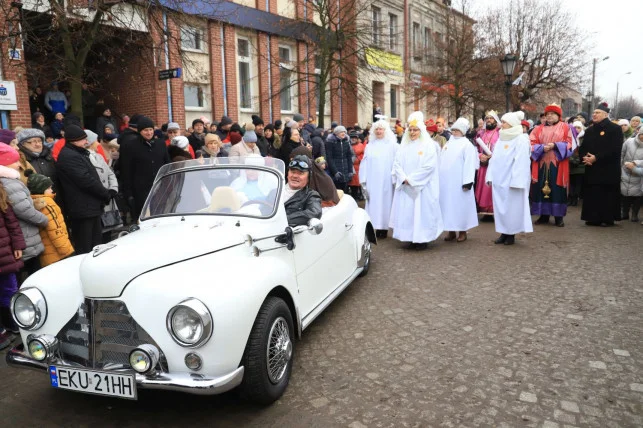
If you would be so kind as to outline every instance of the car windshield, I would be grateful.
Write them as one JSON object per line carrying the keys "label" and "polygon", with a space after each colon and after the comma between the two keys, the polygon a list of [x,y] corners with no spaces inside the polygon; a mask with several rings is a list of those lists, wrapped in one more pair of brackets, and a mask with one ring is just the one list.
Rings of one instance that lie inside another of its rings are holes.
{"label": "car windshield", "polygon": [[283,179],[284,164],[280,159],[251,157],[231,164],[226,158],[213,158],[171,163],[161,168],[143,210],[141,220],[160,216],[198,214],[243,216],[261,218],[267,218],[273,216],[277,208],[276,204]]}

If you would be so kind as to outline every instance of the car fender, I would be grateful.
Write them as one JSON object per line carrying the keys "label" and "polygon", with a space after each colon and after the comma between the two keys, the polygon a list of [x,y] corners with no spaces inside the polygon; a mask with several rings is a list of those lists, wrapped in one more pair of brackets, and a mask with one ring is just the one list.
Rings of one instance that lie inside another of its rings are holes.
{"label": "car fender", "polygon": [[353,217],[352,221],[353,227],[351,231],[352,233],[352,239],[354,240],[356,252],[356,259],[360,261],[361,253],[364,241],[364,234],[366,230],[366,235],[371,243],[377,244],[377,242],[374,229],[370,221],[370,217],[364,209],[358,208],[353,213]]}
{"label": "car fender", "polygon": [[[286,250],[278,250],[255,257],[247,244],[205,257],[199,257],[149,272],[135,279],[126,289],[120,300],[124,301],[133,317],[157,343],[166,357],[170,372],[189,372],[184,363],[185,354],[194,351],[203,358],[203,366],[199,372],[214,376],[223,375],[237,368],[240,362],[251,330],[258,312],[264,300],[274,287],[279,285],[286,289],[297,307],[297,293],[296,278],[292,263],[287,262],[293,256]],[[213,331],[211,339],[200,347],[194,349],[181,346],[173,340],[166,327],[166,318],[171,308],[187,298],[196,298],[207,306],[213,318]],[[297,314],[293,314],[296,323]]]}
{"label": "car fender", "polygon": [[22,341],[26,345],[28,336],[32,334],[47,334],[55,336],[76,313],[84,298],[79,273],[79,267],[85,257],[90,255],[85,254],[67,258],[38,271],[33,274],[22,284],[21,289],[32,287],[37,288],[44,296],[47,306],[47,317],[44,323],[39,329],[33,330],[20,329]]}

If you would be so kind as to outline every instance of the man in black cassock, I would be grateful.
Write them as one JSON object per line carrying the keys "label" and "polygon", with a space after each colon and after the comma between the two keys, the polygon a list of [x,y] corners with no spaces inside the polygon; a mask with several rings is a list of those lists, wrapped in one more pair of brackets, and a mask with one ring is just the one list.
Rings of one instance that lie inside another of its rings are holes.
{"label": "man in black cassock", "polygon": [[596,108],[592,115],[593,125],[586,130],[582,145],[579,148],[579,155],[586,166],[583,185],[583,202],[581,219],[591,226],[613,226],[614,222],[620,220],[620,181],[621,171],[620,160],[623,141],[623,133],[620,127],[609,120],[609,108],[605,102]]}

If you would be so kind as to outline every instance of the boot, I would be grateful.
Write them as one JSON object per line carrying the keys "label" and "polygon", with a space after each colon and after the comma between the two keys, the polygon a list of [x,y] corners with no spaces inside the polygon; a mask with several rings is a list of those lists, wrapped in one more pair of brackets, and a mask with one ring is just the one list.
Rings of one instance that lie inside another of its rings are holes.
{"label": "boot", "polygon": [[515,235],[506,235],[507,237],[504,243],[504,245],[513,245],[515,242]]}
{"label": "boot", "polygon": [[559,216],[555,217],[555,225],[558,227],[564,227],[565,225],[563,219],[563,217],[557,217]]}
{"label": "boot", "polygon": [[639,197],[633,202],[632,207],[632,217],[631,221],[634,222],[639,222],[639,214],[641,202],[641,197]]}
{"label": "boot", "polygon": [[496,244],[504,244],[507,238],[507,235],[503,234],[501,234],[499,238],[498,238],[493,242]]}
{"label": "boot", "polygon": [[548,224],[549,220],[549,215],[542,215],[536,220],[535,224],[539,225],[542,224]]}

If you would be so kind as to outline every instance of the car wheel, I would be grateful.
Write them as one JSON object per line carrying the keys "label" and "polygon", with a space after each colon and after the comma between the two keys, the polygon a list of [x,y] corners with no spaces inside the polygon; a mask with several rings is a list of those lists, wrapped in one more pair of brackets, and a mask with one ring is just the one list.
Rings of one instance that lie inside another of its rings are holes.
{"label": "car wheel", "polygon": [[270,404],[281,397],[288,385],[292,369],[292,364],[294,353],[294,329],[291,313],[287,305],[282,299],[275,297],[268,297],[260,309],[247,342],[242,361],[244,368],[244,377],[240,387],[241,396],[247,400],[262,404]]}
{"label": "car wheel", "polygon": [[371,250],[372,248],[371,243],[366,233],[365,233],[363,246],[362,247],[362,256],[364,259],[363,269],[359,276],[359,277],[363,277],[367,275],[370,267],[371,257]]}

